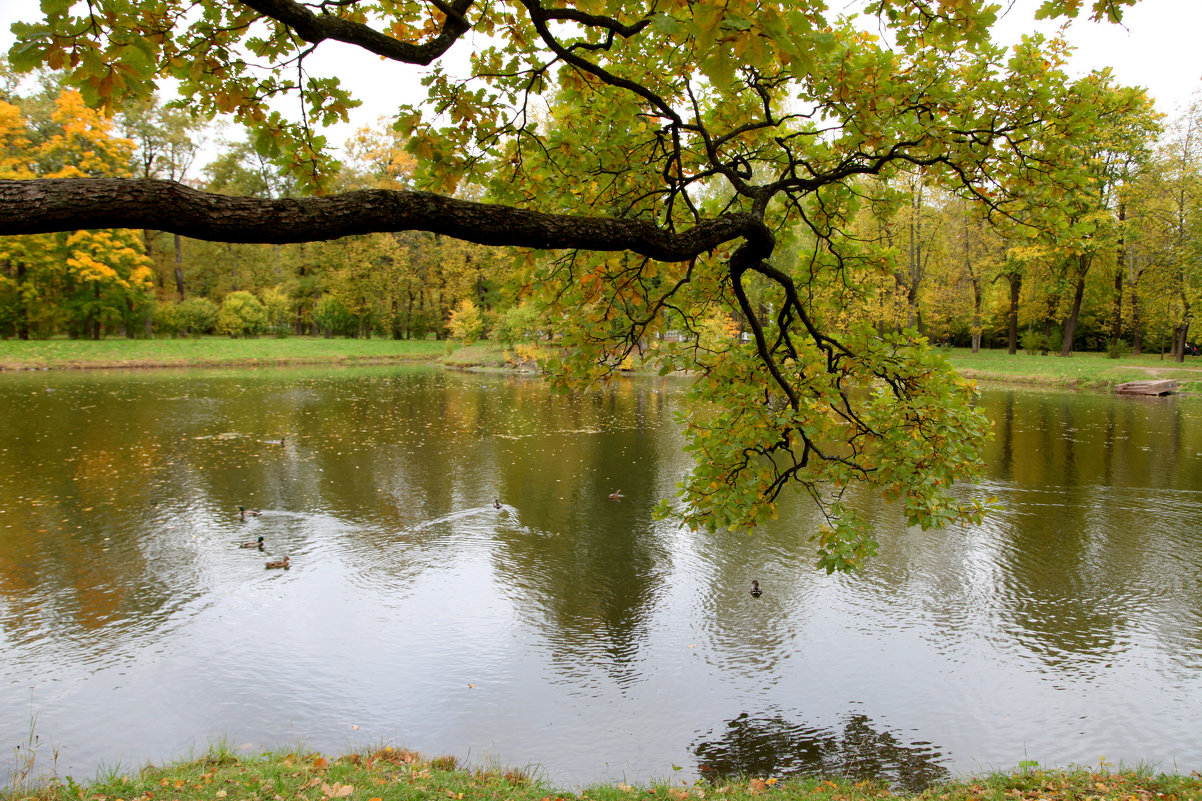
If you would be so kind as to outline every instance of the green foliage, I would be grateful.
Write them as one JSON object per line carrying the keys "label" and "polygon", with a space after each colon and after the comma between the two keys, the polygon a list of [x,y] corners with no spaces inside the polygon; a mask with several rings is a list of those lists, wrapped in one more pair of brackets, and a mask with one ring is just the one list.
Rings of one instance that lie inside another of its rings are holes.
{"label": "green foliage", "polygon": [[499,314],[490,335],[494,339],[506,345],[533,340],[539,336],[545,329],[545,325],[538,310],[532,303],[522,303],[510,307]]}
{"label": "green foliage", "polygon": [[1107,354],[1110,359],[1119,359],[1131,354],[1131,345],[1122,339],[1111,340],[1107,347]]}
{"label": "green foliage", "polygon": [[328,295],[321,298],[316,305],[313,314],[314,324],[327,336],[354,337],[359,330],[359,320],[346,307],[338,297]]}
{"label": "green foliage", "polygon": [[280,338],[288,336],[291,331],[291,322],[293,305],[288,295],[279,287],[272,287],[262,292],[262,300],[266,317],[266,331]]}
{"label": "green foliage", "polygon": [[179,303],[157,301],[153,304],[152,313],[152,325],[157,335],[174,337],[179,336],[181,329]]}
{"label": "green foliage", "polygon": [[217,319],[217,329],[233,338],[257,336],[267,329],[267,312],[264,306],[252,293],[245,291],[236,291],[228,294],[223,300]]}
{"label": "green foliage", "polygon": [[217,326],[220,309],[214,302],[206,298],[198,297],[193,297],[180,302],[175,308],[175,315],[178,321],[178,329],[180,333],[195,337],[212,332]]}
{"label": "green foliage", "polygon": [[1026,330],[1021,337],[1021,346],[1028,354],[1033,355],[1039,352],[1047,352],[1049,349],[1049,344],[1046,337],[1042,333],[1032,330]]}

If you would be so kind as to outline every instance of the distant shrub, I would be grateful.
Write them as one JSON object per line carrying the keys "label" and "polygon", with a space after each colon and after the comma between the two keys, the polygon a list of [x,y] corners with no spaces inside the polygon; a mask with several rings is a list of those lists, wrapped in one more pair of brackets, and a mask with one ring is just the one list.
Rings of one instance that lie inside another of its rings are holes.
{"label": "distant shrub", "polygon": [[1029,354],[1032,355],[1039,351],[1047,351],[1048,347],[1046,339],[1043,334],[1032,330],[1025,331],[1020,340],[1022,348]]}
{"label": "distant shrub", "polygon": [[1131,353],[1131,346],[1124,340],[1120,338],[1110,341],[1107,347],[1107,354],[1110,359],[1119,359]]}
{"label": "distant shrub", "polygon": [[178,312],[179,303],[165,302],[154,302],[152,310],[152,325],[156,335],[176,337],[180,335],[180,316]]}
{"label": "distant shrub", "polygon": [[217,324],[219,309],[215,303],[207,298],[193,297],[175,305],[174,312],[177,322],[177,332],[181,335],[188,335],[195,337],[212,332]]}
{"label": "distant shrub", "polygon": [[313,317],[314,322],[318,329],[327,337],[335,336],[352,337],[358,333],[359,321],[338,298],[332,295],[326,295],[319,300],[314,308]]}
{"label": "distant shrub", "polygon": [[253,337],[263,332],[267,325],[267,312],[262,303],[249,291],[236,291],[228,294],[223,301],[218,316],[217,325],[219,330],[233,338]]}
{"label": "distant shrub", "polygon": [[262,301],[266,315],[266,331],[279,338],[286,338],[291,332],[291,320],[292,304],[290,296],[281,288],[277,286],[266,290],[262,294]]}
{"label": "distant shrub", "polygon": [[518,342],[527,342],[537,338],[543,327],[543,316],[533,305],[526,303],[511,307],[499,315],[491,332],[491,337],[506,345],[511,345]]}
{"label": "distant shrub", "polygon": [[469,299],[462,299],[451,312],[448,327],[452,337],[461,341],[466,345],[470,345],[483,334],[483,320],[477,306]]}

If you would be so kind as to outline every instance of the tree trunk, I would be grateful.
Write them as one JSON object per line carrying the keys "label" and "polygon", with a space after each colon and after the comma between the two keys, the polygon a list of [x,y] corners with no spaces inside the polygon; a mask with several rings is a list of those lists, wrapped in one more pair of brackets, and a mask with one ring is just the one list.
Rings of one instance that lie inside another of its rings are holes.
{"label": "tree trunk", "polygon": [[1123,280],[1126,258],[1125,237],[1123,231],[1123,224],[1125,220],[1125,203],[1120,202],[1118,207],[1119,237],[1117,244],[1115,277],[1114,282],[1114,297],[1112,317],[1111,338],[1112,343],[1118,342],[1121,336],[1123,295]]}
{"label": "tree trunk", "polygon": [[1008,319],[1008,355],[1015,355],[1017,351],[1017,322],[1022,278],[1020,274],[1014,273],[1007,276],[1010,287],[1010,299]]}
{"label": "tree trunk", "polygon": [[1073,349],[1073,342],[1081,308],[1085,286],[1085,280],[1092,258],[1083,253],[1078,259],[1077,278],[1072,305],[1069,314],[1064,323],[1064,336],[1062,348],[1060,355],[1064,357],[1071,356]]}
{"label": "tree trunk", "polygon": [[182,242],[180,234],[174,234],[174,245],[175,255],[174,274],[178,298],[181,303],[185,300],[185,290],[184,279],[182,269]]}
{"label": "tree trunk", "polygon": [[1134,285],[1131,289],[1131,307],[1133,339],[1133,348],[1132,353],[1136,356],[1142,355],[1142,338],[1139,301],[1139,296]]}
{"label": "tree trunk", "polygon": [[29,311],[25,293],[25,287],[28,269],[24,262],[18,261],[15,266],[16,294],[18,307],[16,325],[18,340],[26,341],[30,340],[30,330]]}
{"label": "tree trunk", "polygon": [[974,308],[972,328],[972,336],[971,347],[973,355],[979,353],[981,340],[981,316],[982,294],[979,280],[972,280],[974,299]]}

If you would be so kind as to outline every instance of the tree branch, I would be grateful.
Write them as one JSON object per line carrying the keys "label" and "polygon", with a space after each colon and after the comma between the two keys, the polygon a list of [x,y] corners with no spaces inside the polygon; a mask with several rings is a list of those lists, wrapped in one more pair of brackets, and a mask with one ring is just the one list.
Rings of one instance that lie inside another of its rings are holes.
{"label": "tree branch", "polygon": [[245,5],[289,27],[305,41],[316,44],[328,39],[339,41],[361,47],[369,52],[394,61],[423,65],[428,65],[443,54],[471,26],[464,17],[473,0],[455,0],[443,9],[447,17],[438,35],[421,45],[399,41],[364,24],[327,14],[316,14],[304,6],[291,0],[239,0]]}
{"label": "tree branch", "polygon": [[729,213],[710,219],[682,232],[667,231],[645,220],[554,214],[494,204],[465,201],[424,192],[396,190],[364,190],[323,197],[268,199],[229,196],[200,191],[175,182],[155,179],[71,178],[63,179],[0,180],[0,236],[111,228],[155,229],[215,242],[280,243],[326,240],[365,233],[422,230],[484,245],[631,252],[659,261],[685,261],[739,237],[771,250],[771,236],[763,224],[747,213]]}

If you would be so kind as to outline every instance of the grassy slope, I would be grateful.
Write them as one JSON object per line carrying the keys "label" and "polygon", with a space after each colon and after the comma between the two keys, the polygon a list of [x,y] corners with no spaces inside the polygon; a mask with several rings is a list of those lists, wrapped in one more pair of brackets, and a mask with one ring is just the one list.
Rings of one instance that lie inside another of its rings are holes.
{"label": "grassy slope", "polygon": [[943,351],[951,363],[964,377],[1008,383],[1109,390],[1119,383],[1157,378],[1176,379],[1181,382],[1181,391],[1202,392],[1202,359],[1190,357],[1181,365],[1157,355],[1111,359],[1101,353],[1076,353],[1069,357],[1031,355],[1021,352],[1011,356],[1003,350],[986,350],[974,355],[967,348]]}
{"label": "grassy slope", "polygon": [[253,366],[327,363],[332,364],[380,363],[398,361],[433,360],[444,353],[445,342],[377,339],[326,339],[306,337],[239,339],[204,337],[196,340],[185,339],[130,340],[112,339],[97,341],[56,339],[37,341],[0,340],[0,369],[128,367],[201,366]]}
{"label": "grassy slope", "polygon": [[961,780],[932,788],[919,795],[892,792],[882,784],[796,779],[778,782],[770,777],[748,777],[727,782],[668,783],[636,788],[623,783],[596,786],[580,792],[558,790],[529,779],[523,771],[499,769],[485,771],[460,769],[452,756],[429,760],[407,750],[388,747],[332,760],[318,754],[280,753],[245,759],[220,749],[201,759],[122,774],[114,771],[83,787],[69,779],[28,786],[19,783],[0,791],[0,800],[84,801],[333,801],[344,797],[350,801],[650,801],[728,800],[737,801],[852,801],[887,798],[938,801],[1012,801],[1091,799],[1095,801],[1179,801],[1202,799],[1202,776],[1159,775],[1146,772],[1048,771],[1039,769]]}
{"label": "grassy slope", "polygon": [[[512,366],[513,351],[495,343],[482,342],[465,348],[434,340],[415,341],[331,339],[302,337],[233,340],[219,337],[207,337],[196,340],[185,339],[139,340],[109,339],[96,342],[59,339],[25,342],[0,339],[0,369],[198,366],[256,366],[318,364],[358,364],[409,361],[437,361],[450,366]],[[1110,359],[1101,353],[1078,353],[1068,358],[1019,353],[1011,357],[1002,350],[987,350],[974,355],[965,348],[942,351],[964,377],[1007,383],[1110,391],[1116,383],[1151,378],[1172,378],[1180,381],[1182,392],[1202,392],[1202,360],[1190,357],[1182,366],[1156,355]]]}

